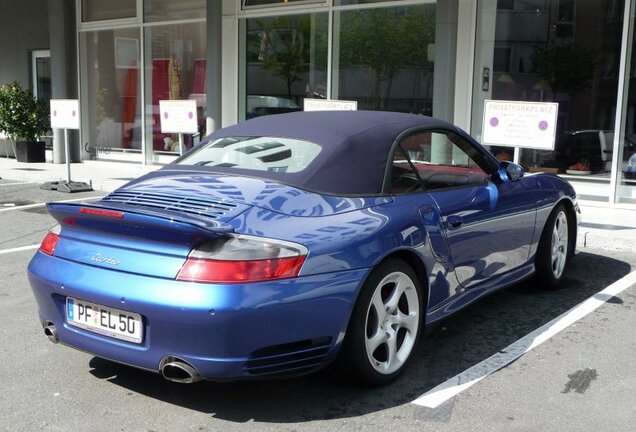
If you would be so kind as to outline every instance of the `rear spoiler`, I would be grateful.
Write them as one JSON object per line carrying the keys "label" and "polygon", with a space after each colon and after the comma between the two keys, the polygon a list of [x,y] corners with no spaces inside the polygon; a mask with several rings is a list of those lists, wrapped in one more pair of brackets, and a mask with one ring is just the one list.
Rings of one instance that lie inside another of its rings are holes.
{"label": "rear spoiler", "polygon": [[47,203],[47,211],[62,225],[81,226],[87,226],[84,222],[97,222],[94,228],[117,225],[124,227],[136,226],[164,231],[177,231],[187,235],[204,235],[233,233],[234,227],[226,223],[214,220],[208,216],[204,216],[168,210],[158,210],[125,204],[109,202],[106,206],[100,203]]}

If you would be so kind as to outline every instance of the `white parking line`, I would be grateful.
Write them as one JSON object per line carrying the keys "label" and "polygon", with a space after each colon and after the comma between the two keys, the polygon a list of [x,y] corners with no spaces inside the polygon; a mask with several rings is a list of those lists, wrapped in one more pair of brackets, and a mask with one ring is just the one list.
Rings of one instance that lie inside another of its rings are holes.
{"label": "white parking line", "polygon": [[0,186],[6,186],[23,185],[27,185],[31,183],[20,182],[16,182],[14,183],[0,183]]}
{"label": "white parking line", "polygon": [[[34,203],[36,204],[31,204],[19,206],[9,207],[0,208],[0,212],[10,211],[17,210],[21,210],[39,207],[45,206],[48,203]],[[103,197],[99,196],[95,197],[87,197],[74,199],[54,201],[60,203],[72,202],[85,201],[89,201],[99,199]]]}
{"label": "white parking line", "polygon": [[36,249],[39,248],[40,244],[35,244],[37,245],[33,245],[20,247],[9,249],[0,250],[0,255],[23,251]]}
{"label": "white parking line", "polygon": [[618,294],[636,283],[636,270],[582,302],[568,311],[515,342],[499,352],[450,379],[440,384],[411,403],[430,408],[435,408],[493,373],[506,366],[598,308]]}

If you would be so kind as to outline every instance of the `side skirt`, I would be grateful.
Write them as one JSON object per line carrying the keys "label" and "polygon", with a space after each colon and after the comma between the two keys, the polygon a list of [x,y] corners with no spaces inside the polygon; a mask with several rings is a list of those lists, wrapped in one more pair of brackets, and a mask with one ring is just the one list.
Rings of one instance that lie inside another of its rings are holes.
{"label": "side skirt", "polygon": [[519,268],[494,279],[469,289],[449,299],[448,301],[432,310],[427,312],[425,323],[425,327],[428,327],[440,320],[444,319],[485,296],[489,295],[498,290],[503,289],[520,282],[530,277],[534,274],[534,262],[531,262]]}

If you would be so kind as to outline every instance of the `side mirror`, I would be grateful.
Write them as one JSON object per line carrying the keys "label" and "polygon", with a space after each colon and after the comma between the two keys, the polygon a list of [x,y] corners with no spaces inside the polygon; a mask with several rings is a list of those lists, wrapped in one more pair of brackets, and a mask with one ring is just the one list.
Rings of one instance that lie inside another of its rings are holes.
{"label": "side mirror", "polygon": [[525,175],[525,170],[518,164],[507,161],[503,161],[499,163],[497,174],[500,180],[505,182],[508,181],[514,182],[519,180]]}

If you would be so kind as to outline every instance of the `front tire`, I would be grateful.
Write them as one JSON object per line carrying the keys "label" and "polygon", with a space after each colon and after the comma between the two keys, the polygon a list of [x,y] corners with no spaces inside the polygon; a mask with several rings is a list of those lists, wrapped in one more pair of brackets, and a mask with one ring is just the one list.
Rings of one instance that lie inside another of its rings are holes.
{"label": "front tire", "polygon": [[569,223],[567,213],[563,204],[559,204],[550,215],[543,230],[539,244],[535,261],[536,280],[546,289],[556,289],[560,282],[570,254],[569,229]]}
{"label": "front tire", "polygon": [[356,382],[371,385],[379,385],[386,384],[394,380],[401,374],[412,355],[419,339],[422,324],[423,306],[421,291],[417,277],[409,265],[399,259],[389,259],[373,270],[362,289],[352,315],[339,357],[339,366],[348,378]]}

